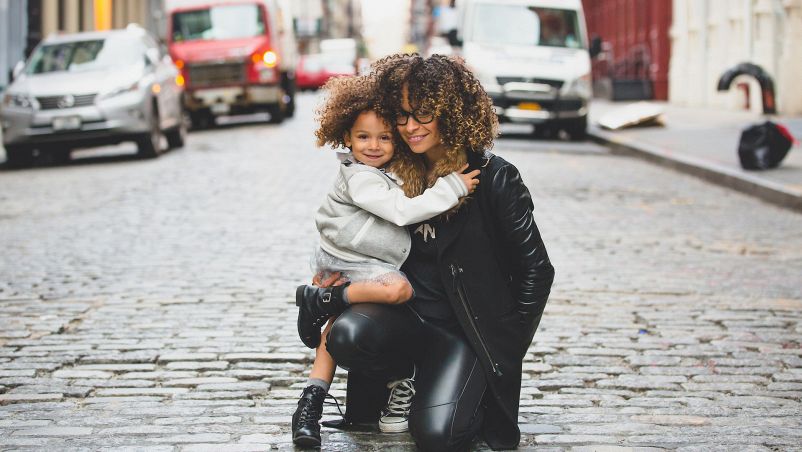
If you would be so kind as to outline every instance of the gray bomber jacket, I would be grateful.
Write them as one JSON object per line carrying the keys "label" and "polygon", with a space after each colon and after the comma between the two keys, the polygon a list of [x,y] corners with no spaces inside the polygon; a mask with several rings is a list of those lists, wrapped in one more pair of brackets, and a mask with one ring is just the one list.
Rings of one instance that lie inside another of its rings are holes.
{"label": "gray bomber jacket", "polygon": [[349,153],[343,160],[334,185],[316,214],[315,220],[319,231],[321,248],[334,256],[349,262],[358,262],[374,259],[386,262],[399,268],[410,252],[411,239],[405,226],[431,218],[455,206],[460,198],[468,194],[467,188],[456,172],[438,179],[433,186],[417,197],[408,198],[394,181],[379,169],[358,162]]}

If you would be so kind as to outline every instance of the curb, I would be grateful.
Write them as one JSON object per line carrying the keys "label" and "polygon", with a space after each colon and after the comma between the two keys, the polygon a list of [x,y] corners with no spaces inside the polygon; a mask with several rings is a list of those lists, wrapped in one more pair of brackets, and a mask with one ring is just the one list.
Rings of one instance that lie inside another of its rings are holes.
{"label": "curb", "polygon": [[802,213],[802,193],[791,190],[781,185],[703,160],[688,156],[677,154],[669,149],[641,142],[610,132],[591,127],[588,131],[588,136],[591,140],[608,146],[613,153],[632,156],[703,179],[703,180],[753,196],[775,205]]}

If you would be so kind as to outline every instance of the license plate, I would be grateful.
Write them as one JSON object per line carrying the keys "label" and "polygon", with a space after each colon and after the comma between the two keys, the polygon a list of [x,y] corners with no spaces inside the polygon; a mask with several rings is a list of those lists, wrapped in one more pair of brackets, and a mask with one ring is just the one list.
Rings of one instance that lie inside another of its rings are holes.
{"label": "license plate", "polygon": [[227,114],[230,110],[230,108],[228,104],[218,103],[211,105],[211,109],[212,113],[217,114]]}
{"label": "license plate", "polygon": [[81,118],[77,116],[69,116],[65,117],[58,117],[53,119],[53,128],[55,131],[72,130],[80,129],[81,125]]}
{"label": "license plate", "polygon": [[518,108],[522,110],[540,111],[542,109],[540,104],[539,103],[531,102],[523,102],[518,104]]}

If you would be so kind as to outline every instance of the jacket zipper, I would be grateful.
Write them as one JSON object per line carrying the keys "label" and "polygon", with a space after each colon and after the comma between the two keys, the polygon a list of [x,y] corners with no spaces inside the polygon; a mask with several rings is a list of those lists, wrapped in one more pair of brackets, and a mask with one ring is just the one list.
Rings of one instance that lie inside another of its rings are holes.
{"label": "jacket zipper", "polygon": [[468,320],[471,327],[477,338],[482,350],[490,364],[494,373],[497,377],[501,377],[503,375],[498,365],[493,358],[483,338],[475,321],[475,318],[471,308],[467,300],[466,292],[459,275],[463,273],[463,269],[455,264],[450,264],[450,268],[452,273],[454,285],[453,289],[456,293],[458,298],[468,317]]}

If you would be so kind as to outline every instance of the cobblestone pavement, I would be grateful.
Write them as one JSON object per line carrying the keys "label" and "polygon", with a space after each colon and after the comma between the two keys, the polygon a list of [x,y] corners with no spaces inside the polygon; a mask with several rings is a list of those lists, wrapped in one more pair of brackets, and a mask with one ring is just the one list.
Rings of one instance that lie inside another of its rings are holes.
{"label": "cobblestone pavement", "polygon": [[[279,126],[260,123],[193,133],[186,148],[149,161],[115,157],[89,158],[71,164],[0,173],[0,449],[192,451],[292,449],[288,422],[313,355],[296,338],[293,288],[310,277],[306,261],[315,238],[312,214],[333,179],[336,165],[331,153],[313,148],[312,94],[301,97],[298,117]],[[802,450],[802,216],[640,161],[611,155],[591,143],[535,143],[515,136],[499,140],[496,151],[519,167],[535,199],[537,218],[558,275],[540,331],[526,358],[520,414],[524,450],[790,450]],[[409,435],[324,430],[324,450],[414,450]],[[339,373],[332,392],[342,400],[345,385]]]}

